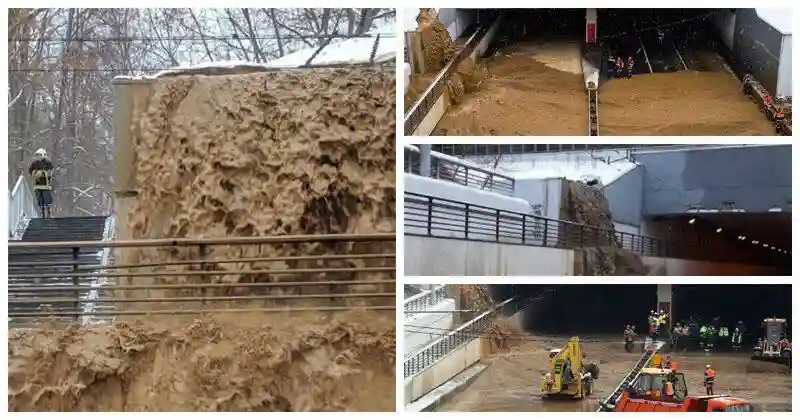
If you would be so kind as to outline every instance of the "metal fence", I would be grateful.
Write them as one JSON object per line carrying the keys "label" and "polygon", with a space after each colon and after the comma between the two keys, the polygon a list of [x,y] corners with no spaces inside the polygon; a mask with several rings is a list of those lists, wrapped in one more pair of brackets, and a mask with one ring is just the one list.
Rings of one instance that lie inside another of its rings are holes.
{"label": "metal fence", "polygon": [[432,342],[404,359],[404,377],[411,377],[431,366],[443,357],[476,338],[481,337],[498,316],[504,313],[503,308],[508,305],[516,305],[515,298],[510,298],[500,303],[493,308],[479,315],[470,321],[462,325],[456,329],[448,332],[438,339]]}
{"label": "metal fence", "polygon": [[[479,189],[488,190],[513,197],[515,185],[515,179],[489,170],[461,163],[455,158],[437,153],[431,153],[431,173],[426,176],[433,178],[453,182],[457,184]],[[421,173],[420,152],[417,147],[406,145],[404,151],[404,166],[405,172],[420,175],[426,175]]]}
{"label": "metal fence", "polygon": [[600,247],[613,246],[647,256],[663,256],[665,251],[661,241],[655,238],[603,229],[586,225],[528,214],[497,209],[468,203],[412,193],[404,193],[404,234],[524,245],[561,248],[587,247],[592,246]]}
{"label": "metal fence", "polygon": [[445,285],[441,285],[434,288],[435,289],[426,290],[409,298],[404,301],[404,316],[406,320],[435,306],[446,298]]}
{"label": "metal fence", "polygon": [[[218,312],[262,312],[370,310],[395,310],[395,233],[383,234],[298,235],[287,236],[187,239],[183,238],[127,241],[65,242],[51,243],[9,242],[8,306],[10,326],[27,326],[45,319],[56,323],[86,322],[87,317],[107,319],[123,316],[196,314]],[[113,249],[117,264],[109,265],[97,264],[95,255],[105,248]],[[316,250],[308,253],[301,252],[299,248]],[[93,266],[84,261],[95,261]]]}

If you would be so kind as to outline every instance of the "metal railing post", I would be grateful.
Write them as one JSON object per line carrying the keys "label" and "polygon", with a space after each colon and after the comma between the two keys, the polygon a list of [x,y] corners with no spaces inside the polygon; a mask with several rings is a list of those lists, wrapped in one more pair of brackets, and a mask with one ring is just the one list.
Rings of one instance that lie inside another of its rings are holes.
{"label": "metal railing post", "polygon": [[[207,244],[198,244],[198,251],[199,257],[201,261],[201,271],[208,271],[209,268],[206,262],[207,256]],[[201,303],[201,307],[206,305],[206,301],[205,299],[207,295],[207,288],[201,288],[200,291],[202,295]],[[201,278],[203,284],[209,284],[209,276],[204,274]]]}
{"label": "metal railing post", "polygon": [[81,319],[77,312],[80,312],[80,291],[77,289],[80,285],[80,281],[78,275],[79,268],[79,264],[78,260],[80,255],[80,247],[72,247],[72,254],[73,264],[72,268],[73,272],[72,281],[73,286],[76,288],[74,295],[75,300],[73,306],[75,314],[75,319],[77,320]]}
{"label": "metal railing post", "polygon": [[501,210],[497,208],[496,213],[496,222],[495,233],[496,241],[499,242],[500,236],[500,214]]}
{"label": "metal railing post", "polygon": [[427,220],[427,234],[428,236],[432,236],[432,217],[433,201],[433,197],[429,195],[428,199]]}
{"label": "metal railing post", "polygon": [[469,207],[470,207],[469,203],[465,203],[465,225],[464,227],[465,239],[469,239]]}
{"label": "metal railing post", "polygon": [[524,245],[526,241],[527,221],[527,215],[523,214],[522,217],[522,244]]}

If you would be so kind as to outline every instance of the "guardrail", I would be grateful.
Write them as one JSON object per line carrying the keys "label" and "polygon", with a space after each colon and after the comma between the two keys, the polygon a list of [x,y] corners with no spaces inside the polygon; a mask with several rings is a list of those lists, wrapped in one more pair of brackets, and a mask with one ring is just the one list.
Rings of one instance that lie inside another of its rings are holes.
{"label": "guardrail", "polygon": [[497,209],[463,202],[406,192],[404,196],[404,234],[524,245],[571,249],[577,247],[602,246],[614,246],[648,256],[663,256],[665,252],[662,242],[656,238],[613,231],[576,223],[527,214]]}
{"label": "guardrail", "polygon": [[[474,188],[488,190],[506,195],[513,196],[515,185],[515,179],[486,169],[460,162],[456,158],[436,152],[431,152],[431,173],[426,176]],[[425,176],[425,174],[421,174],[420,153],[419,149],[414,146],[406,145],[404,149],[404,166],[405,172]]]}
{"label": "guardrail", "polygon": [[[86,316],[105,317],[148,315],[180,315],[219,312],[263,312],[369,310],[395,310],[395,233],[382,234],[299,235],[287,236],[189,239],[183,238],[128,241],[93,241],[60,243],[9,242],[8,290],[9,325],[26,326],[46,318],[58,323],[72,323]],[[90,258],[105,248],[114,249],[125,263],[106,266],[96,263],[98,257]],[[30,257],[35,261],[15,262],[14,256]],[[305,253],[301,249],[315,249],[315,253]],[[341,251],[356,248],[360,253]]]}
{"label": "guardrail", "polygon": [[442,285],[431,290],[426,290],[409,298],[404,301],[404,315],[405,319],[411,318],[433,307],[444,300],[446,297],[445,285]]}
{"label": "guardrail", "polygon": [[23,175],[20,175],[15,184],[10,194],[9,201],[9,233],[10,237],[15,238],[19,236],[24,229],[27,223],[30,219],[38,217],[38,212],[33,195],[27,185]]}
{"label": "guardrail", "polygon": [[490,22],[479,27],[468,39],[465,44],[448,62],[423,94],[412,106],[406,113],[404,117],[404,135],[412,135],[441,95],[443,94],[448,80],[457,67],[459,63],[471,55],[491,26]]}

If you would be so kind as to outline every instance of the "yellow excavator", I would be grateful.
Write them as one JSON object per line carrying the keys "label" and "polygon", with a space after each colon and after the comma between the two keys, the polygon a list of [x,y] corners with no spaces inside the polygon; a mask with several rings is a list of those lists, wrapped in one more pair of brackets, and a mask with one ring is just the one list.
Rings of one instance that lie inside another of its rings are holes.
{"label": "yellow excavator", "polygon": [[575,399],[583,399],[592,392],[590,380],[599,378],[599,367],[595,364],[584,361],[579,338],[574,336],[563,349],[555,349],[550,351],[550,371],[542,374],[541,379],[541,391],[544,397],[563,397]]}

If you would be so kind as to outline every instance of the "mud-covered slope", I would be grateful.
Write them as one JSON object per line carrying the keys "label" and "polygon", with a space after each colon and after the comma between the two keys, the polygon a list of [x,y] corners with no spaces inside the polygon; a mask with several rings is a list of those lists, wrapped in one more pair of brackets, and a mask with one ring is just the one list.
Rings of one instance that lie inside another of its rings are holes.
{"label": "mud-covered slope", "polygon": [[259,314],[237,315],[220,314],[191,321],[119,323],[113,326],[87,328],[74,325],[65,329],[31,330],[11,330],[9,340],[9,411],[341,411],[345,410],[393,411],[395,404],[395,339],[394,316],[364,318],[363,314],[351,313],[331,317],[316,315],[289,318]]}
{"label": "mud-covered slope", "polygon": [[[593,236],[592,231],[583,231],[567,226],[565,236],[576,245],[582,242],[586,245],[581,249],[576,251],[576,258],[585,262],[583,275],[648,275],[648,270],[643,264],[640,256],[628,250],[622,249],[619,243],[608,235]],[[561,219],[614,232],[614,225],[608,202],[601,188],[576,181],[566,181],[562,198]]]}

